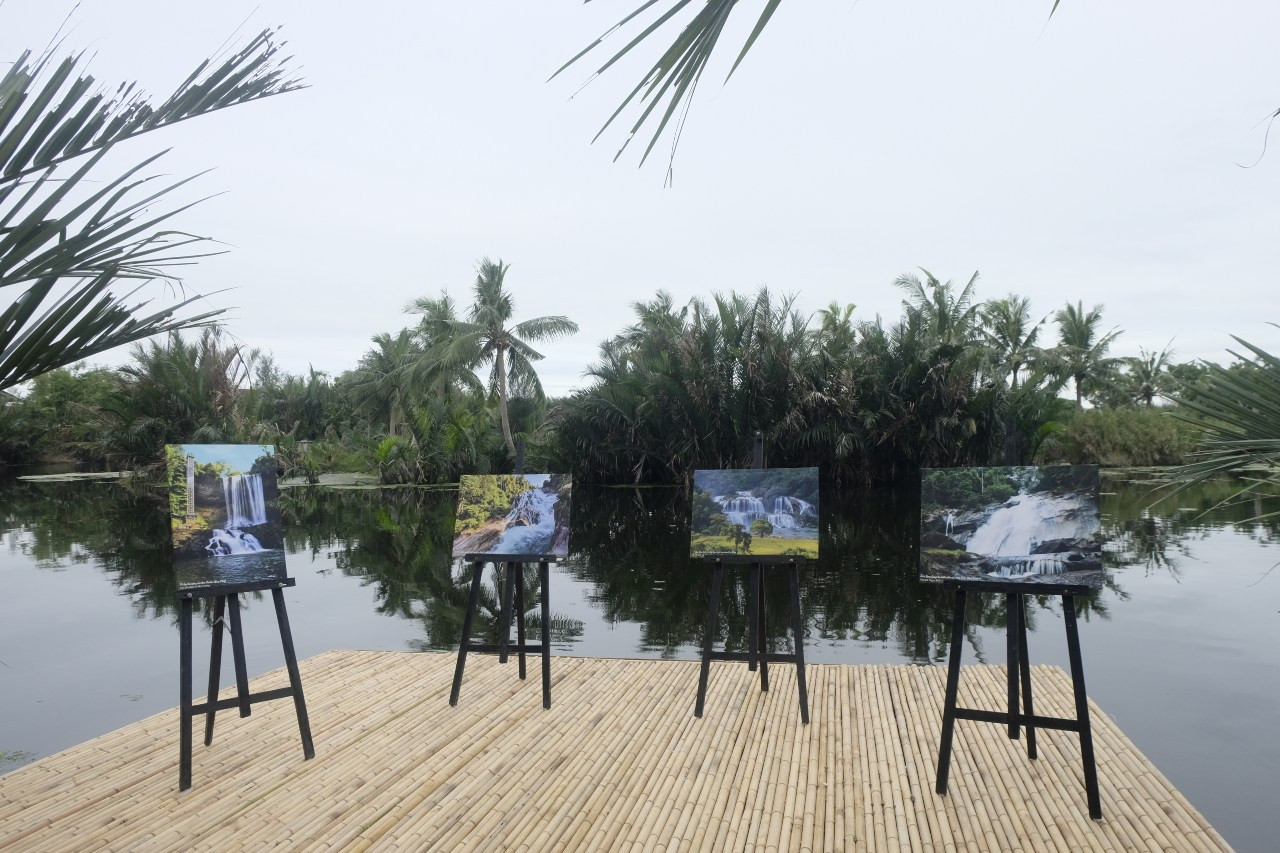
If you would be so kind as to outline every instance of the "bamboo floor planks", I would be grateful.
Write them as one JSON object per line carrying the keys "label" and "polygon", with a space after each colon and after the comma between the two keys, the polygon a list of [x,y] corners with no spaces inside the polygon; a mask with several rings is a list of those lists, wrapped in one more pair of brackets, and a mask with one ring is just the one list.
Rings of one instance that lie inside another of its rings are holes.
{"label": "bamboo floor planks", "polygon": [[[192,791],[178,793],[178,712],[156,715],[0,777],[0,850],[30,850],[336,850],[901,851],[1229,851],[1228,845],[1097,707],[1091,706],[1104,818],[1096,823],[1088,817],[1076,735],[1040,729],[1038,761],[1027,760],[1024,741],[1009,741],[1003,726],[958,720],[948,797],[932,792],[946,674],[944,667],[808,665],[812,725],[800,724],[793,666],[771,666],[771,691],[763,694],[743,663],[712,663],[705,718],[693,718],[699,662],[554,658],[552,710],[543,710],[536,665],[525,682],[491,656],[470,655],[459,707],[447,703],[455,655],[334,651],[301,662],[317,757],[304,762],[291,701],[255,704],[251,718],[220,712],[213,746],[202,746],[202,718],[196,718]],[[961,705],[999,709],[1007,696],[1004,667],[966,666],[961,677]],[[1073,717],[1070,678],[1057,667],[1032,667],[1037,713]],[[254,691],[287,685],[280,669],[253,681]]]}

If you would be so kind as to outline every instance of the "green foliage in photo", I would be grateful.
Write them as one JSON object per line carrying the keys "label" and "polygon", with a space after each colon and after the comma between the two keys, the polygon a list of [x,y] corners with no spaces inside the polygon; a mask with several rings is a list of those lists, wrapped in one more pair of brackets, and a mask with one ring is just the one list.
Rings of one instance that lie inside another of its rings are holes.
{"label": "green foliage in photo", "polygon": [[504,517],[510,510],[516,498],[533,487],[525,477],[511,475],[490,475],[486,476],[466,476],[460,479],[457,518],[454,536],[460,536],[471,532],[491,521]]}

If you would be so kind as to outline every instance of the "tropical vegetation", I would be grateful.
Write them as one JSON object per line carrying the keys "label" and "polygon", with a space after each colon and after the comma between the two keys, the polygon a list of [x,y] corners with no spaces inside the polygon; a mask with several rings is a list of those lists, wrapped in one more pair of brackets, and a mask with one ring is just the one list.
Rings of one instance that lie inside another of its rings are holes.
{"label": "tropical vegetation", "polygon": [[1270,373],[1264,350],[1244,349],[1230,366],[1173,363],[1170,349],[1127,357],[1116,353],[1122,334],[1104,323],[1104,309],[1075,300],[1042,315],[1017,293],[982,301],[976,274],[956,283],[924,270],[897,277],[903,307],[898,319],[861,318],[852,304],[837,303],[806,313],[795,295],[727,292],[679,304],[665,292],[633,305],[633,322],[603,341],[582,387],[561,400],[546,400],[537,376],[535,341],[557,339],[577,327],[565,316],[519,319],[510,286],[508,263],[480,260],[468,305],[446,294],[417,298],[405,308],[415,325],[373,336],[368,351],[345,373],[290,376],[271,357],[212,328],[135,343],[129,363],[116,369],[77,365],[56,369],[14,389],[0,408],[0,460],[11,463],[61,459],[127,469],[154,463],[166,443],[244,441],[274,444],[286,472],[315,481],[325,471],[371,471],[385,484],[455,483],[462,474],[513,471],[522,446],[528,470],[571,471],[578,483],[686,483],[693,470],[750,466],[756,432],[762,435],[769,467],[819,467],[827,478],[846,485],[911,480],[921,467],[1044,462],[1163,466],[1185,463],[1205,429],[1221,428],[1226,395],[1260,394]]}
{"label": "tropical vegetation", "polygon": [[1280,357],[1238,337],[1232,336],[1245,352],[1231,351],[1238,361],[1230,368],[1209,364],[1199,382],[1187,386],[1176,414],[1202,430],[1202,440],[1183,465],[1169,477],[1175,493],[1197,483],[1228,473],[1243,476],[1243,485],[1231,496],[1230,501],[1252,503],[1257,509],[1254,518],[1280,514],[1275,497],[1280,476]]}

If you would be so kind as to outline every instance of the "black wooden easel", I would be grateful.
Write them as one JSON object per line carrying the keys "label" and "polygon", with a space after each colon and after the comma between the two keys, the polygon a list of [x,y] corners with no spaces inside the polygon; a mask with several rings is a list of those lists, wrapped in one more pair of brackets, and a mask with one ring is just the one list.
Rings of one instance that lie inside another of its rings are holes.
{"label": "black wooden easel", "polygon": [[[1079,735],[1089,816],[1100,821],[1102,815],[1074,601],[1074,596],[1089,592],[1088,585],[954,580],[943,584],[954,589],[955,599],[949,663],[936,782],[936,793],[946,795],[954,725],[957,719],[1007,724],[1009,739],[1019,740],[1020,726],[1026,726],[1028,757],[1037,758],[1035,734],[1037,728],[1072,731]],[[1008,699],[1007,710],[1002,712],[957,707],[957,699],[963,638],[966,621],[966,596],[969,591],[1005,593],[1006,597]],[[1075,720],[1034,715],[1027,640],[1025,599],[1026,595],[1061,595],[1076,710]],[[1020,706],[1019,680],[1021,684],[1021,711]]]}
{"label": "black wooden easel", "polygon": [[[768,662],[795,663],[802,724],[809,724],[808,700],[803,649],[803,624],[799,600],[798,558],[793,556],[709,555],[702,559],[713,563],[708,615],[702,650],[700,674],[695,717],[703,716],[711,660],[748,661],[750,671],[755,671],[759,664],[761,691],[769,690]],[[726,564],[749,564],[751,569],[749,580],[749,632],[747,652],[714,651],[712,647],[718,621],[719,598]],[[794,653],[768,653],[766,647],[764,566],[788,564],[789,570],[792,627],[794,636]]]}
{"label": "black wooden easel", "polygon": [[[510,650],[518,652],[518,673],[521,680],[526,678],[526,652],[540,652],[542,660],[542,703],[545,710],[551,708],[550,679],[550,633],[549,564],[559,559],[554,555],[509,555],[474,553],[463,556],[465,561],[472,563],[472,582],[459,645],[458,657],[449,702],[452,707],[457,705],[468,652],[498,652],[500,663],[506,663]],[[499,604],[500,640],[497,645],[471,642],[471,628],[477,608],[483,569],[487,562],[505,565]],[[526,644],[524,564],[538,562],[541,597],[541,643]],[[517,642],[514,646],[509,642],[513,609],[517,625]]]}
{"label": "black wooden easel", "polygon": [[[205,746],[211,745],[216,711],[238,707],[241,717],[250,716],[252,703],[293,697],[305,759],[311,759],[315,754],[296,656],[285,606],[283,588],[297,584],[293,577],[275,581],[184,589],[175,594],[180,603],[180,705],[181,723],[180,790],[188,790],[192,784],[192,727],[194,714],[205,713]],[[249,692],[239,600],[240,593],[267,589],[272,592],[290,683],[289,687],[255,693]],[[193,603],[195,598],[214,598],[214,615],[207,702],[193,705],[192,674]],[[218,700],[223,634],[222,628],[226,623],[230,598],[229,621],[237,689],[237,697]]]}
{"label": "black wooden easel", "polygon": [[[809,724],[808,701],[803,652],[803,626],[799,598],[798,558],[793,556],[733,555],[704,555],[703,560],[713,563],[709,607],[702,652],[698,694],[695,709],[695,718],[703,716],[711,660],[747,660],[749,671],[756,671],[758,661],[762,693],[769,690],[768,662],[794,662],[797,667],[797,681],[802,722]],[[712,647],[718,621],[719,598],[726,564],[751,565],[749,581],[749,633],[747,654],[725,651],[713,651]],[[789,572],[794,654],[767,653],[765,637],[765,600],[763,566],[789,564]],[[765,464],[763,433],[758,429],[753,436],[753,469],[763,469]]]}

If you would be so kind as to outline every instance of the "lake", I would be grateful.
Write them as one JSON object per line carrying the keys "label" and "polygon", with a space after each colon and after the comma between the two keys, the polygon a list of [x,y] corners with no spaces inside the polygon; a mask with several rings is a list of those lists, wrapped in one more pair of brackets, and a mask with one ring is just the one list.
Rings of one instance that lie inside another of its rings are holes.
{"label": "lake", "polygon": [[[1280,520],[1236,524],[1257,514],[1256,504],[1216,507],[1234,489],[1229,482],[1207,483],[1149,511],[1148,489],[1112,475],[1103,480],[1104,588],[1077,603],[1088,693],[1233,845],[1242,850],[1271,850],[1280,830],[1273,783],[1280,758],[1280,659]],[[0,773],[178,704],[178,633],[165,504],[159,495],[137,495],[115,482],[34,482],[0,478],[0,587],[6,606],[0,622]],[[285,592],[299,657],[335,649],[456,650],[470,571],[449,559],[456,492],[444,490],[346,490],[288,489],[282,500],[289,571],[298,584]],[[575,487],[569,561],[551,570],[551,629],[555,655],[697,659],[707,607],[708,568],[688,559],[687,497],[673,488],[605,489]],[[951,600],[941,589],[916,581],[918,498],[909,490],[879,490],[861,496],[822,495],[821,561],[802,576],[808,662],[946,664]],[[1004,663],[1003,600],[972,596],[964,662]],[[249,595],[244,630],[251,676],[284,664],[269,596]],[[1031,662],[1068,666],[1059,601],[1040,596],[1028,606]],[[721,642],[742,650],[747,634],[745,572],[730,571],[721,606]],[[780,650],[789,650],[785,578],[771,578],[769,632]],[[197,616],[194,684],[207,683],[208,610]],[[495,577],[487,575],[478,634],[494,635]],[[224,657],[223,685],[231,681],[229,654]],[[688,685],[691,714],[697,684]]]}

